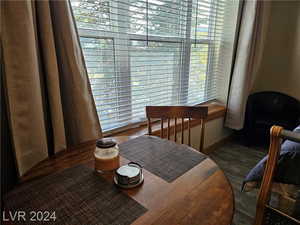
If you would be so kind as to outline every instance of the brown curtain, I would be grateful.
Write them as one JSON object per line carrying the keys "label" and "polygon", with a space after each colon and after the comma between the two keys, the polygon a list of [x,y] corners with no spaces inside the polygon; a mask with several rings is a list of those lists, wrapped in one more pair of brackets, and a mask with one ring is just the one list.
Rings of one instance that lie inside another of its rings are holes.
{"label": "brown curtain", "polygon": [[39,0],[27,1],[19,0],[17,1],[1,1],[1,31],[4,60],[4,85],[12,139],[19,175],[23,175],[36,164],[47,157],[71,146],[101,137],[101,130],[90,88],[89,82],[69,1],[62,0]]}
{"label": "brown curtain", "polygon": [[[0,148],[1,154],[1,161],[0,165],[1,169],[1,194],[2,196],[10,190],[17,182],[17,172],[15,162],[12,145],[10,129],[9,128],[7,110],[7,105],[5,101],[4,95],[3,80],[4,69],[3,64],[3,54],[1,43],[0,44],[0,82],[1,82],[0,86],[1,92],[0,90],[1,112],[1,130],[0,128],[1,136]],[[1,201],[1,205],[3,205],[2,203]]]}
{"label": "brown curtain", "polygon": [[270,14],[270,7],[271,1],[259,0],[244,0],[243,2],[240,19],[240,25],[237,40],[237,47],[235,59],[233,65],[233,69],[227,106],[227,113],[225,122],[225,126],[230,128],[239,130],[239,129],[243,128],[246,103],[251,90],[260,65],[265,44],[266,35],[268,30],[268,25]]}

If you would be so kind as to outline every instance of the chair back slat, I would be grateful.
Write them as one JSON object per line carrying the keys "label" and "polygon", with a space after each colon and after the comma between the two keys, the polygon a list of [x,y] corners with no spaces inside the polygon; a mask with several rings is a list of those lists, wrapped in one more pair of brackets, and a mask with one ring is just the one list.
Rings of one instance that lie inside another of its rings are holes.
{"label": "chair back slat", "polygon": [[205,129],[204,121],[206,120],[202,119],[201,118],[200,130],[201,128],[200,137],[200,142],[199,146],[200,144],[200,149],[203,149],[204,147]]}
{"label": "chair back slat", "polygon": [[152,134],[151,123],[151,118],[148,117],[147,119],[148,121],[148,134],[151,135]]}
{"label": "chair back slat", "polygon": [[191,146],[191,123],[190,125],[191,121],[191,118],[188,118],[188,145]]}
{"label": "chair back slat", "polygon": [[181,121],[181,144],[185,143],[184,142],[184,119],[182,116]]}
{"label": "chair back slat", "polygon": [[176,143],[177,139],[177,118],[175,118],[175,122],[174,126],[175,124],[174,131],[174,140]]}
{"label": "chair back slat", "polygon": [[161,130],[160,133],[162,139],[163,137],[163,121],[164,121],[162,117],[161,119]]}
{"label": "chair back slat", "polygon": [[167,135],[167,139],[170,140],[170,118],[168,118],[168,122]]}
{"label": "chair back slat", "polygon": [[[164,132],[164,120],[168,119],[167,120],[167,133],[166,137],[170,140],[171,133],[170,128],[171,119],[174,119],[174,141],[177,142],[177,119],[181,118],[180,123],[181,121],[181,144],[184,144],[185,120],[188,119],[188,145],[191,146],[191,120],[192,118],[200,120],[201,130],[200,142],[199,145],[200,151],[202,151],[204,144],[204,121],[208,114],[208,107],[204,106],[199,106],[195,107],[189,106],[146,106],[146,115],[148,119],[148,126],[151,126],[151,122],[150,118],[157,119],[161,119],[160,132],[160,137],[163,138],[165,137]],[[148,128],[148,134],[152,134],[151,128]]]}

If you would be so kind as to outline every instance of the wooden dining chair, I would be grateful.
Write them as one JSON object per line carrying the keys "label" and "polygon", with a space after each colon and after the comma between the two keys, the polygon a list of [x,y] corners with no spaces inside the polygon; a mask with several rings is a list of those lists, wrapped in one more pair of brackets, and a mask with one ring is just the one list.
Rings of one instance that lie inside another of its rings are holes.
{"label": "wooden dining chair", "polygon": [[152,136],[152,127],[151,120],[154,119],[160,119],[160,137],[163,138],[165,137],[164,132],[164,121],[167,120],[167,132],[166,136],[169,141],[172,132],[170,124],[174,119],[174,140],[176,143],[177,139],[178,122],[181,122],[180,130],[181,132],[181,144],[185,143],[184,142],[184,136],[185,124],[186,126],[185,120],[187,120],[188,138],[188,145],[191,146],[191,119],[198,119],[200,123],[201,129],[200,127],[201,132],[199,136],[200,140],[199,141],[199,150],[203,152],[204,141],[205,125],[205,121],[207,117],[208,113],[208,107],[204,106],[199,106],[195,107],[189,106],[146,106],[146,114],[148,121],[148,134]]}
{"label": "wooden dining chair", "polygon": [[300,133],[293,132],[285,130],[281,127],[277,126],[273,126],[270,132],[271,136],[270,139],[270,143],[268,157],[261,185],[257,202],[255,222],[254,225],[299,225],[300,221],[285,213],[278,209],[273,208],[269,203],[271,195],[272,181],[276,168],[278,157],[280,153],[281,147],[281,140],[285,139],[293,141],[300,143]]}

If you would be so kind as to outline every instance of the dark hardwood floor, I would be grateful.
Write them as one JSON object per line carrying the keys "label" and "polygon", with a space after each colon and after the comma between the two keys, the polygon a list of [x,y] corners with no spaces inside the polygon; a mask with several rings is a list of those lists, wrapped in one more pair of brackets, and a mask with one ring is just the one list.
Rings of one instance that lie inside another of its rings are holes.
{"label": "dark hardwood floor", "polygon": [[254,165],[267,154],[267,150],[263,148],[251,148],[243,146],[238,140],[233,140],[215,150],[210,156],[223,170],[230,181],[232,185],[234,191],[235,197],[235,213],[233,223],[233,225],[252,225],[255,216],[256,200],[257,195],[258,191],[245,192],[241,192],[242,183],[245,176]]}

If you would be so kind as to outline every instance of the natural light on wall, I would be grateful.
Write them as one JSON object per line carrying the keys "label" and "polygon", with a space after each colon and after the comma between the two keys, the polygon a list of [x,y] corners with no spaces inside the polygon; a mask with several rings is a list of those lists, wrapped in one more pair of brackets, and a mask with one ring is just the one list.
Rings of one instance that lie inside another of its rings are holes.
{"label": "natural light on wall", "polygon": [[[226,81],[231,62],[235,23],[239,1],[229,0],[121,0],[116,1],[110,0],[71,0],[72,6],[78,30],[93,93],[102,127],[104,131],[110,130],[145,120],[145,105],[194,105],[217,98]],[[222,87],[218,87],[221,79]]]}

